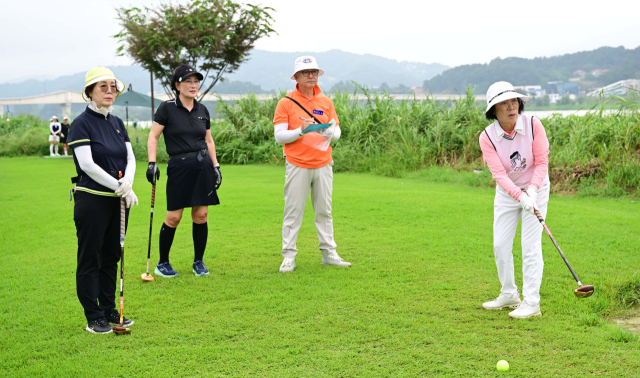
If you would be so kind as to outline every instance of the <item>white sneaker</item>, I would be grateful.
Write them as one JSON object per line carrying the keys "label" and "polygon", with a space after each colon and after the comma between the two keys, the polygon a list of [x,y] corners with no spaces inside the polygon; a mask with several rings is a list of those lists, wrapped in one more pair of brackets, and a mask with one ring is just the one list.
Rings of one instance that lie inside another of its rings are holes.
{"label": "white sneaker", "polygon": [[522,301],[515,311],[509,312],[509,317],[523,319],[531,317],[539,316],[543,315],[541,313],[539,304],[534,306],[529,305],[526,301]]}
{"label": "white sneaker", "polygon": [[346,267],[350,267],[353,265],[349,262],[345,262],[336,252],[331,252],[323,250],[321,250],[323,256],[322,259],[322,265],[330,265]]}
{"label": "white sneaker", "polygon": [[518,307],[521,303],[519,296],[518,292],[513,298],[504,294],[500,294],[495,300],[488,302],[483,303],[482,308],[489,310],[500,310],[506,308],[514,308]]}
{"label": "white sneaker", "polygon": [[60,154],[56,152],[55,155],[56,156],[60,156]]}
{"label": "white sneaker", "polygon": [[295,258],[287,258],[285,257],[281,266],[279,270],[280,273],[285,273],[294,271],[296,267],[295,260]]}

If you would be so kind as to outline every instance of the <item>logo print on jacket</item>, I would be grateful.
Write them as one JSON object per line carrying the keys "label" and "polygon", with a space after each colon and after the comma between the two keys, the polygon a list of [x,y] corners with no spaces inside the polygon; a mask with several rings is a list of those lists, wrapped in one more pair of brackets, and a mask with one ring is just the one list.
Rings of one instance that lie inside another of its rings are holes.
{"label": "logo print on jacket", "polygon": [[510,156],[511,167],[514,172],[521,172],[525,170],[527,166],[526,162],[526,158],[522,158],[518,151],[514,152]]}
{"label": "logo print on jacket", "polygon": [[313,113],[314,114],[319,115],[323,115],[324,113],[324,112],[320,110],[315,110],[314,108]]}

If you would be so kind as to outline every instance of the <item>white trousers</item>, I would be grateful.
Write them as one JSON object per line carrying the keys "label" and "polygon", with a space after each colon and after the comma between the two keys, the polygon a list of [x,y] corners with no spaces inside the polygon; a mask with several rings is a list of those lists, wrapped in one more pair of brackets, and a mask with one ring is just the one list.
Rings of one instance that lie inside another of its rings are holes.
{"label": "white trousers", "polygon": [[333,162],[321,168],[310,169],[298,167],[287,162],[286,167],[284,193],[285,206],[282,233],[283,244],[282,253],[283,257],[294,258],[298,252],[296,244],[299,230],[301,226],[308,195],[311,190],[311,199],[315,215],[315,223],[320,249],[335,252],[337,247],[333,235],[332,202]]}
{"label": "white trousers", "polygon": [[[500,281],[502,286],[500,293],[514,297],[518,290],[515,281],[513,256],[512,252],[514,239],[519,221],[522,218],[521,238],[523,271],[523,288],[522,292],[524,299],[531,305],[537,305],[540,301],[540,289],[544,265],[542,255],[541,239],[543,229],[537,217],[523,210],[520,203],[507,194],[500,186],[496,184],[496,193],[494,203],[494,223],[493,227],[494,237],[493,243],[494,249],[494,255]],[[537,193],[537,203],[542,217],[546,218],[550,187],[550,179],[546,178]]]}

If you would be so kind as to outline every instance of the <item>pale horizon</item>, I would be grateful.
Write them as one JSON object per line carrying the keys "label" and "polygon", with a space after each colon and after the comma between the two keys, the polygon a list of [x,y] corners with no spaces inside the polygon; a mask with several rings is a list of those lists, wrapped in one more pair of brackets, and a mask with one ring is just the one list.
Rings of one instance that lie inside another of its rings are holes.
{"label": "pale horizon", "polygon": [[[275,8],[273,27],[279,34],[258,41],[254,48],[274,52],[314,51],[321,52],[336,49],[361,55],[370,54],[400,61],[443,64],[452,67],[469,64],[485,64],[496,58],[518,57],[523,58],[549,57],[591,50],[606,46],[633,49],[640,46],[640,25],[636,15],[640,13],[640,2],[613,0],[607,3],[588,1],[577,4],[552,1],[538,1],[534,7],[524,2],[504,6],[502,2],[484,2],[460,1],[430,4],[404,0],[395,1],[393,9],[365,7],[355,2],[328,0],[311,7],[289,0],[264,0],[256,3]],[[4,27],[0,31],[0,83],[13,82],[28,78],[43,80],[81,72],[95,66],[124,66],[134,64],[130,58],[114,56],[118,43],[112,36],[120,31],[115,12],[115,7],[141,7],[158,4],[161,0],[105,0],[98,6],[87,6],[76,0],[61,0],[57,2],[35,0],[29,2],[29,24],[25,28],[24,3],[4,4],[0,21]]]}

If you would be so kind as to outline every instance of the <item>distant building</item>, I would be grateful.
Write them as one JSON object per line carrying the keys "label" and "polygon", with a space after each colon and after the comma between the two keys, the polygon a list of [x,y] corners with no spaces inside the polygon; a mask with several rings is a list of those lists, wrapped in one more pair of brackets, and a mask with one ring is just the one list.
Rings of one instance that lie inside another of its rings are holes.
{"label": "distant building", "polygon": [[548,95],[555,94],[559,95],[561,99],[565,95],[573,94],[578,95],[580,91],[580,84],[575,82],[565,83],[562,81],[551,81],[545,86],[545,90]]}
{"label": "distant building", "polygon": [[524,86],[515,86],[514,89],[523,93],[528,95],[533,98],[543,97],[545,93],[543,91],[541,86],[537,85],[526,85]]}
{"label": "distant building", "polygon": [[548,94],[550,100],[550,104],[556,104],[562,97],[560,94],[556,93],[552,93]]}
{"label": "distant building", "polygon": [[609,71],[609,69],[595,69],[591,71],[591,74],[596,77],[602,75],[604,73]]}
{"label": "distant building", "polygon": [[577,70],[573,72],[573,76],[574,75],[582,78],[583,77],[586,75],[586,72],[582,70]]}
{"label": "distant building", "polygon": [[640,80],[636,79],[630,79],[626,80],[622,80],[611,84],[601,88],[596,89],[588,93],[587,96],[598,96],[602,93],[603,96],[606,97],[613,95],[623,96],[629,93],[638,93],[640,90]]}

